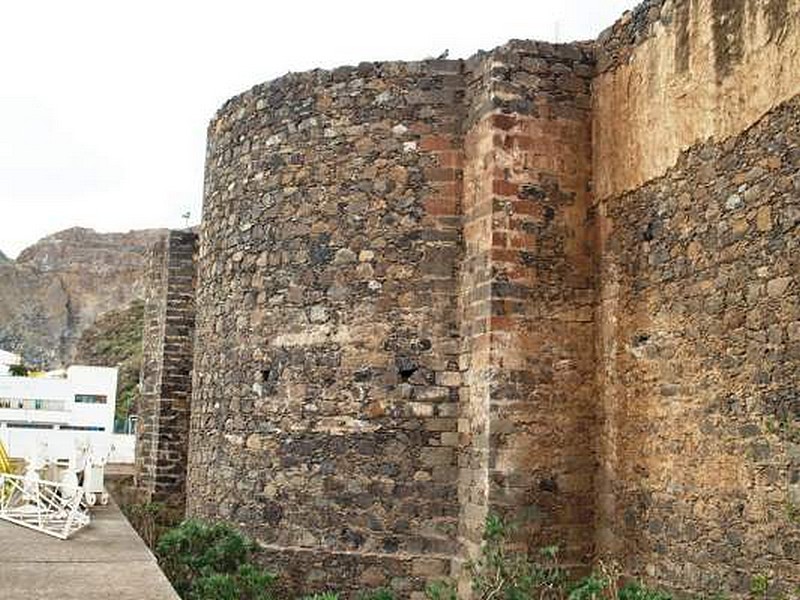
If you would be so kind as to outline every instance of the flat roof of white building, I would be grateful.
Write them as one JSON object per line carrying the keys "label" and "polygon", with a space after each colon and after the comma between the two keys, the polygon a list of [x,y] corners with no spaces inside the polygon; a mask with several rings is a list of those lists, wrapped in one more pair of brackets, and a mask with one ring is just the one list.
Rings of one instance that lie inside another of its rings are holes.
{"label": "flat roof of white building", "polygon": [[22,360],[20,355],[5,351],[0,348],[0,365],[17,365],[21,364]]}

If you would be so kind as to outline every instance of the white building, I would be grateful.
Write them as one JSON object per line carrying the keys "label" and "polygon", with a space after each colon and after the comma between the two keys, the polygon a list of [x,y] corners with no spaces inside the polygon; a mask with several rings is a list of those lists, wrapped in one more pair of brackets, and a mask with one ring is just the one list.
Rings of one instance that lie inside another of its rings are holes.
{"label": "white building", "polygon": [[46,455],[52,459],[68,459],[74,455],[76,443],[87,439],[98,453],[116,449],[117,458],[112,454],[111,461],[132,462],[133,458],[129,436],[114,436],[113,432],[117,385],[117,368],[73,366],[66,370],[37,376],[10,376],[8,369],[0,370],[0,439],[11,457],[28,458],[42,453],[42,446],[46,447]]}
{"label": "white building", "polygon": [[0,349],[0,375],[5,375],[9,374],[9,370],[11,366],[18,365],[22,364],[22,359],[20,355],[14,354]]}

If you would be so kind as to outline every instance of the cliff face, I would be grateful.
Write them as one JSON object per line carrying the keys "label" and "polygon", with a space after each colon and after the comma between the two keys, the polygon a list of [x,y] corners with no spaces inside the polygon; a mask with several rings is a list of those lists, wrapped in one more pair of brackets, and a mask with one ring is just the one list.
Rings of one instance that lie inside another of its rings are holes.
{"label": "cliff face", "polygon": [[76,345],[81,335],[101,313],[127,306],[134,300],[142,297],[145,259],[148,250],[167,230],[146,230],[121,233],[100,234],[90,229],[72,228],[47,237],[23,251],[15,262],[0,262],[0,347],[22,354],[28,362],[47,368],[53,368],[69,364],[74,357]]}

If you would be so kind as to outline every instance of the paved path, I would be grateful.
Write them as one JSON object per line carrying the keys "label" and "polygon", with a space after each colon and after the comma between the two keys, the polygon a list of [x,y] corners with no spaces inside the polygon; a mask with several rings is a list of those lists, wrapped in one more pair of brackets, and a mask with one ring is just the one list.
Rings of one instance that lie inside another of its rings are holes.
{"label": "paved path", "polygon": [[157,565],[156,560],[114,504],[93,510],[91,524],[66,541],[58,539],[0,520],[0,599],[9,600],[178,600],[178,597]]}

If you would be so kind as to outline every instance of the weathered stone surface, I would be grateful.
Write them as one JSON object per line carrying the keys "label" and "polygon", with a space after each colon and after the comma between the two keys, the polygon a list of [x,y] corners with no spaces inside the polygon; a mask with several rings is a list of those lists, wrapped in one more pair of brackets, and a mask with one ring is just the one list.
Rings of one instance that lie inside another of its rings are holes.
{"label": "weathered stone surface", "polygon": [[[189,513],[240,522],[261,541],[322,564],[351,564],[353,555],[381,557],[384,581],[421,591],[426,575],[412,569],[410,557],[434,555],[444,565],[456,554],[459,511],[456,453],[448,434],[457,434],[457,420],[448,405],[460,388],[456,276],[461,241],[456,205],[460,175],[457,165],[444,163],[458,151],[427,150],[428,145],[451,145],[460,133],[464,79],[458,63],[389,64],[289,75],[228,102],[210,127],[209,166],[199,260],[197,331],[188,504]],[[339,588],[358,587],[360,575],[347,582],[344,573],[328,573]],[[315,588],[314,571],[303,572],[305,589]],[[407,141],[421,142],[410,152]]]}
{"label": "weathered stone surface", "polygon": [[181,512],[185,505],[185,488],[188,447],[190,402],[192,391],[193,344],[195,313],[195,257],[198,236],[190,231],[170,231],[166,237],[152,248],[148,267],[140,389],[136,408],[137,416],[135,485],[142,501],[163,503]]}
{"label": "weathered stone surface", "polygon": [[[800,434],[800,406],[796,388],[800,372],[800,348],[794,325],[800,315],[800,222],[791,180],[800,170],[800,96],[775,109],[746,132],[723,144],[708,143],[694,147],[664,176],[631,193],[609,199],[598,206],[602,216],[599,358],[604,419],[599,484],[601,550],[619,556],[632,573],[687,593],[720,588],[745,595],[751,574],[769,572],[778,592],[789,593],[800,581],[797,559],[800,548],[800,526],[792,517],[791,481],[800,464],[791,450]],[[751,188],[759,189],[758,199],[731,212],[728,199],[735,190],[741,197]],[[646,259],[653,251],[661,251],[670,259],[656,265]],[[751,180],[747,174],[767,163],[773,164]],[[765,212],[770,215],[771,228],[762,227]]]}
{"label": "weathered stone surface", "polygon": [[597,459],[593,445],[595,412],[593,317],[594,289],[591,227],[591,118],[589,96],[594,63],[590,46],[557,46],[533,42],[514,42],[496,50],[472,68],[482,75],[467,96],[473,107],[464,141],[463,235],[464,251],[461,268],[461,365],[469,399],[461,405],[465,445],[459,458],[462,541],[469,555],[477,553],[486,514],[489,510],[525,520],[520,533],[531,549],[557,542],[568,564],[585,564],[593,554],[594,503],[591,477],[579,477],[580,472],[592,472]]}
{"label": "weathered stone surface", "polygon": [[652,178],[663,175],[684,150],[711,137],[724,139],[737,134],[757,121],[777,104],[789,100],[800,92],[800,51],[800,2],[793,0],[746,2],[742,0],[646,0],[636,9],[628,13],[600,37],[597,45],[598,75],[593,82],[594,142],[594,187],[599,198],[616,195],[636,188]]}

